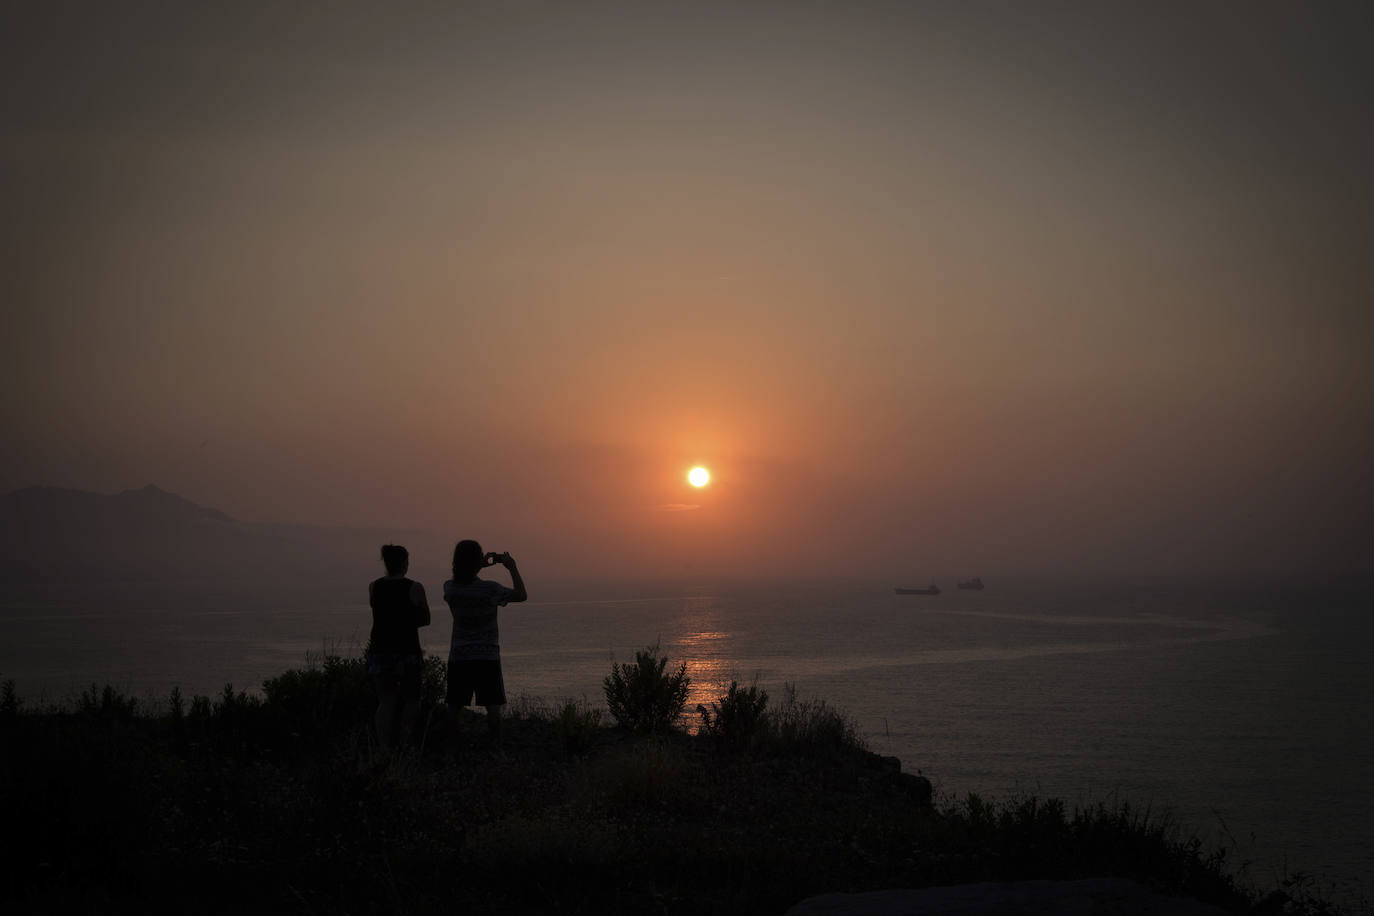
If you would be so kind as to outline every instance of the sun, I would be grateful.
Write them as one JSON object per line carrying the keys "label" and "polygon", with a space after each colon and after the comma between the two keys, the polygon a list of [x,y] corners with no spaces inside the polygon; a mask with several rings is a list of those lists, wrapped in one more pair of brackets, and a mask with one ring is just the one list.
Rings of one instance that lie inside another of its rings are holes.
{"label": "sun", "polygon": [[699,488],[706,486],[710,480],[710,473],[706,468],[698,466],[691,469],[686,477],[692,486]]}

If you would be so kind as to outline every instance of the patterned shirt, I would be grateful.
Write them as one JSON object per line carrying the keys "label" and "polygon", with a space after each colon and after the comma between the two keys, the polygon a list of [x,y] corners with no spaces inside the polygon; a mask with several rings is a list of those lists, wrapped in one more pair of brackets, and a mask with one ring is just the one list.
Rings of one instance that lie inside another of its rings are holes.
{"label": "patterned shirt", "polygon": [[443,596],[453,615],[453,629],[450,647],[450,660],[500,660],[497,608],[508,603],[514,591],[496,582],[480,579],[475,579],[468,583],[459,584],[451,580],[444,582]]}

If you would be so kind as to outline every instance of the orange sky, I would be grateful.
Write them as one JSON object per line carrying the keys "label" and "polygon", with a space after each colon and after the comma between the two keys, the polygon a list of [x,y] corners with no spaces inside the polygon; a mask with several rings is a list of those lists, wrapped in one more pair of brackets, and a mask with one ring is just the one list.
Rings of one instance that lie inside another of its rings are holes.
{"label": "orange sky", "polygon": [[[1362,485],[1374,460],[1370,258],[1374,30],[1360,5],[1107,15],[1098,5],[986,5],[964,12],[883,4],[419,6],[406,15],[339,11],[327,20],[266,5],[219,12],[137,5],[5,13],[0,181],[6,447],[0,488],[45,484],[109,491],[153,483],[244,519],[424,528],[501,545],[543,570],[590,575],[862,573],[886,577],[1007,570],[1369,569],[1373,506]],[[694,462],[712,468],[713,486],[693,492],[683,476]]]}

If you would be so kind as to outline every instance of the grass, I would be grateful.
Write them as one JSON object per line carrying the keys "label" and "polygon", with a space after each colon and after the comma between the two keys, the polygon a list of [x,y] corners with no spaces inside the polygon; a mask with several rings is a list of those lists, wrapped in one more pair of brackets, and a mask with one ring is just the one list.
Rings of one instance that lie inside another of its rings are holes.
{"label": "grass", "polygon": [[442,667],[428,672],[419,749],[390,754],[377,747],[369,726],[375,700],[359,659],[324,657],[266,682],[262,696],[226,688],[219,696],[137,703],[109,688],[87,690],[73,709],[30,710],[11,688],[0,692],[0,798],[7,816],[0,847],[0,898],[21,910],[105,912],[135,905],[219,912],[275,911],[342,912],[779,912],[809,894],[1010,879],[1126,876],[1165,892],[1196,897],[1239,913],[1316,913],[1332,911],[1301,877],[1262,896],[1232,877],[1222,852],[1205,849],[1166,817],[1118,804],[1069,809],[1052,798],[993,802],[973,796],[932,806],[928,782],[863,749],[845,715],[788,687],[773,708],[762,690],[735,686],[708,709],[717,728],[690,734],[662,727],[649,734],[609,727],[586,701],[543,706],[521,703],[506,720],[502,748],[491,748],[481,715],[461,711],[454,740],[441,706]]}

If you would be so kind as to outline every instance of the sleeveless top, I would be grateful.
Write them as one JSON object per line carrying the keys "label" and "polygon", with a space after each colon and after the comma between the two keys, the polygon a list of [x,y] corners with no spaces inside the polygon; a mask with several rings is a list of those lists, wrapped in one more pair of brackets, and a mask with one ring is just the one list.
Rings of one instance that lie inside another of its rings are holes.
{"label": "sleeveless top", "polygon": [[417,654],[421,652],[417,623],[419,610],[411,600],[411,590],[415,583],[408,578],[379,578],[372,583],[370,590],[373,621],[370,640],[370,651],[374,653],[405,654]]}

